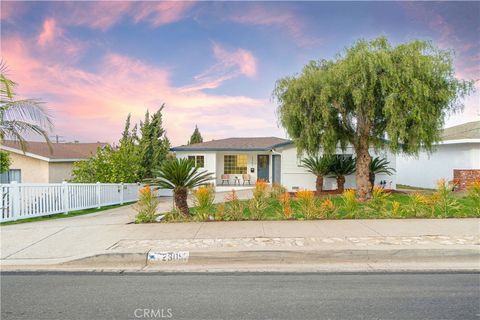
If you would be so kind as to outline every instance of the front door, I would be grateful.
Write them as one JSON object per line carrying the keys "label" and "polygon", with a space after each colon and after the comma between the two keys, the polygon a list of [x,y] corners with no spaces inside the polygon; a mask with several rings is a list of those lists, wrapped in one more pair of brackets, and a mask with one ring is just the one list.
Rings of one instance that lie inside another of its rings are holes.
{"label": "front door", "polygon": [[269,155],[258,155],[257,158],[257,180],[262,180],[268,182],[269,182]]}

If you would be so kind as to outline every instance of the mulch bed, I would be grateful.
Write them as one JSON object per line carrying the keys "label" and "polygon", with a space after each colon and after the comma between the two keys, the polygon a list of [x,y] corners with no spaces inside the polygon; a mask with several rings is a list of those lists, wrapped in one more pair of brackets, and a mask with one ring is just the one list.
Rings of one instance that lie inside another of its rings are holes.
{"label": "mulch bed", "polygon": [[[324,190],[320,192],[314,191],[316,197],[326,196],[331,195],[338,195],[343,193],[337,189],[334,190]],[[407,194],[407,192],[397,190],[393,189],[384,189],[385,192],[389,194]],[[290,196],[292,197],[296,197],[296,193],[298,192],[289,192]]]}

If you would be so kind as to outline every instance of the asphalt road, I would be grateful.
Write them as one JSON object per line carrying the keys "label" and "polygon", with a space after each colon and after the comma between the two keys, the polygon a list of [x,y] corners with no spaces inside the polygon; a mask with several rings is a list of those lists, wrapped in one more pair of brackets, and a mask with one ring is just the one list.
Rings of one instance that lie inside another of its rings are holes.
{"label": "asphalt road", "polygon": [[210,319],[409,319],[476,319],[480,319],[480,274],[258,274],[67,274],[5,274],[1,275],[1,319]]}

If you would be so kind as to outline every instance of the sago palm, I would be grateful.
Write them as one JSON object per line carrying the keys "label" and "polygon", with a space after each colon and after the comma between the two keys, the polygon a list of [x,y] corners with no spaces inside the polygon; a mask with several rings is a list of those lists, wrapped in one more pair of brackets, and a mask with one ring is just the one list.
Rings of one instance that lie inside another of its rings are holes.
{"label": "sago palm", "polygon": [[316,176],[316,191],[320,193],[323,189],[323,184],[324,176],[328,175],[330,172],[331,163],[332,159],[330,156],[310,156],[307,158],[302,160],[302,167],[306,168],[310,172]]}
{"label": "sago palm", "polygon": [[6,74],[7,70],[6,64],[2,61],[0,64],[0,142],[6,138],[18,141],[23,151],[27,149],[26,138],[35,135],[39,135],[43,137],[50,146],[50,141],[48,137],[48,132],[52,127],[52,120],[43,106],[42,102],[35,99],[26,99],[16,100],[16,95],[14,91],[17,84],[8,78]]}
{"label": "sago palm", "polygon": [[345,180],[345,176],[352,174],[356,171],[356,160],[351,157],[335,157],[332,161],[330,171],[331,177],[336,178],[337,182],[337,188],[340,192],[344,191]]}
{"label": "sago palm", "polygon": [[372,190],[373,188],[376,174],[385,174],[391,176],[396,170],[388,165],[391,163],[384,158],[376,157],[374,158],[373,158],[370,164],[370,171],[369,178]]}
{"label": "sago palm", "polygon": [[205,184],[213,179],[211,173],[200,171],[200,168],[195,166],[190,159],[173,159],[165,161],[156,175],[158,177],[147,180],[152,186],[162,188],[173,190],[174,196],[174,201],[176,206],[184,216],[190,215],[187,199],[188,190]]}

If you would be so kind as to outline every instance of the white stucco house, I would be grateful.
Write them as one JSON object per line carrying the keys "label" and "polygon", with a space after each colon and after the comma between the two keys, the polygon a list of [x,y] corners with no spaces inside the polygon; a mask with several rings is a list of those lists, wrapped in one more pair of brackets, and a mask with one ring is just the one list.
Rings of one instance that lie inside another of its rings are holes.
{"label": "white stucco house", "polygon": [[449,181],[453,181],[454,177],[454,170],[461,171],[473,171],[480,170],[480,121],[475,121],[444,129],[442,136],[442,141],[435,146],[434,151],[430,154],[424,151],[420,152],[418,157],[414,156],[399,155],[397,158],[397,183],[412,186],[427,188],[435,188],[437,179],[443,178]]}
{"label": "white stucco house", "polygon": [[[249,137],[247,138],[231,138],[209,141],[195,144],[178,146],[171,149],[176,154],[177,158],[190,158],[207,171],[213,174],[217,190],[247,187],[254,184],[258,178],[273,183],[280,183],[290,191],[301,189],[315,190],[316,177],[300,165],[303,155],[299,155],[294,143],[290,140],[274,137]],[[386,188],[396,188],[396,175],[388,176],[379,174],[376,178],[376,185],[381,181],[386,181]],[[392,168],[396,167],[396,156],[388,151],[376,153],[374,149],[370,150],[372,156],[380,156],[388,160]],[[329,190],[336,189],[336,179],[327,177],[324,181],[324,189]],[[355,187],[355,175],[346,176],[345,188]],[[344,152],[338,149],[337,154],[342,155],[355,155],[351,147]]]}

